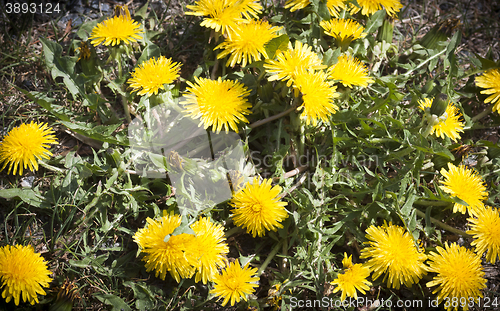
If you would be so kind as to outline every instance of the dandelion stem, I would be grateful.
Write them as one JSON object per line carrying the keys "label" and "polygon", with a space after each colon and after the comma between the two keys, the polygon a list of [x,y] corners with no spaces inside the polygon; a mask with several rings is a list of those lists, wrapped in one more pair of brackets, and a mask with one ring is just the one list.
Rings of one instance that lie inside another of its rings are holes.
{"label": "dandelion stem", "polygon": [[258,276],[260,276],[262,273],[267,267],[271,261],[278,252],[282,244],[282,242],[277,243],[275,246],[267,257],[263,264],[261,265],[256,274]]}
{"label": "dandelion stem", "polygon": [[[458,235],[469,238],[472,237],[472,236],[468,234],[464,231],[457,229],[446,224],[434,218],[430,217],[430,221],[437,226],[445,230],[455,234]],[[423,218],[425,218],[425,213],[421,212],[420,210],[416,209],[416,211],[417,215]]]}
{"label": "dandelion stem", "polygon": [[267,123],[275,120],[279,118],[288,114],[293,111],[297,108],[297,105],[293,105],[292,107],[280,113],[269,117],[262,120],[257,121],[247,126],[250,128],[252,128],[252,129]]}
{"label": "dandelion stem", "polygon": [[493,105],[490,105],[489,107],[482,112],[478,114],[471,119],[473,123],[483,118],[489,114],[491,112],[492,112]]}

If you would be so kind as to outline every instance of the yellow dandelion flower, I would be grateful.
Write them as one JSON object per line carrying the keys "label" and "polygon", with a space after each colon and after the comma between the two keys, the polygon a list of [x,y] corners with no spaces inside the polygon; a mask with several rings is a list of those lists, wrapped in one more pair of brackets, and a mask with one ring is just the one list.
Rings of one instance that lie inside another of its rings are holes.
{"label": "yellow dandelion flower", "polygon": [[359,0],[357,1],[361,8],[361,13],[364,15],[370,15],[384,8],[390,16],[395,16],[398,11],[403,7],[399,0]]}
{"label": "yellow dandelion flower", "polygon": [[212,126],[212,130],[218,133],[223,127],[227,133],[230,128],[238,133],[236,122],[240,121],[248,123],[244,115],[250,114],[250,110],[251,104],[246,100],[250,92],[241,82],[230,80],[226,80],[222,81],[220,77],[216,80],[195,77],[196,84],[192,84],[191,82],[187,82],[190,87],[187,87],[188,93],[185,95],[186,99],[186,108],[188,115],[195,119],[200,118],[206,130],[210,126]]}
{"label": "yellow dandelion flower", "polygon": [[[460,138],[459,132],[463,132],[464,126],[465,126],[464,122],[460,120],[461,116],[460,110],[450,101],[446,109],[444,114],[440,116],[438,124],[434,125],[430,133],[435,135],[444,139],[446,136],[455,141]],[[433,99],[431,98],[426,98],[423,100],[419,101],[419,108],[424,111],[427,107],[431,108]]]}
{"label": "yellow dandelion flower", "polygon": [[212,223],[210,219],[205,217],[203,217],[190,226],[196,235],[195,246],[195,255],[198,260],[197,270],[195,278],[195,282],[202,280],[204,285],[208,281],[212,281],[214,277],[218,274],[218,268],[226,266],[226,259],[225,257],[229,251],[228,245],[225,243],[224,230],[223,226]]}
{"label": "yellow dandelion flower", "polygon": [[10,173],[13,167],[13,174],[15,175],[19,167],[19,175],[22,175],[24,169],[28,168],[32,171],[38,170],[38,159],[49,159],[52,154],[48,149],[49,145],[58,143],[53,130],[43,123],[38,124],[32,121],[30,124],[23,124],[11,130],[4,138],[0,145],[0,163],[4,162],[1,171],[9,164],[8,173]]}
{"label": "yellow dandelion flower", "polygon": [[366,230],[369,241],[364,243],[371,245],[364,248],[361,252],[361,258],[370,258],[366,265],[374,272],[373,279],[375,280],[383,273],[387,273],[387,286],[399,289],[402,284],[409,287],[413,284],[418,283],[424,274],[426,274],[424,262],[427,258],[426,255],[418,251],[410,234],[402,227],[390,224],[381,227],[371,226]]}
{"label": "yellow dandelion flower", "polygon": [[211,292],[220,298],[218,299],[224,298],[221,306],[225,306],[230,301],[232,307],[236,302],[240,302],[241,298],[247,301],[246,295],[253,293],[255,287],[259,287],[256,283],[260,279],[256,276],[257,268],[251,268],[247,265],[242,269],[239,262],[237,259],[234,263],[230,263],[228,267],[220,274],[216,275],[214,278],[214,288]]}
{"label": "yellow dandelion flower", "polygon": [[310,0],[287,0],[286,4],[285,2],[285,7],[286,9],[290,8],[290,11],[293,12],[297,10],[302,9],[308,6],[311,2]]}
{"label": "yellow dandelion flower", "polygon": [[331,81],[327,81],[327,74],[322,71],[314,72],[309,71],[301,73],[297,76],[294,82],[296,87],[302,94],[303,105],[300,108],[304,110],[300,118],[305,119],[307,125],[311,124],[316,125],[318,120],[322,120],[324,122],[328,122],[330,115],[336,113],[338,107],[333,103],[333,99],[338,97],[340,95],[335,92],[336,88]]}
{"label": "yellow dandelion flower", "polygon": [[109,18],[98,24],[93,28],[91,36],[89,38],[94,46],[96,46],[102,43],[107,46],[111,44],[112,46],[119,45],[122,41],[126,44],[134,42],[142,38],[140,34],[144,32],[139,24],[123,15]]}
{"label": "yellow dandelion flower", "polygon": [[256,235],[261,236],[265,236],[265,230],[275,231],[279,228],[283,227],[280,222],[289,216],[285,208],[288,202],[282,202],[278,197],[282,189],[279,185],[271,186],[272,179],[266,179],[260,184],[258,178],[254,178],[252,185],[249,181],[243,189],[236,193],[230,203],[236,209],[230,210],[233,214],[233,218],[235,225],[243,228],[247,228],[247,232],[252,234],[254,238]]}
{"label": "yellow dandelion flower", "polygon": [[137,95],[142,95],[146,94],[150,97],[153,93],[157,96],[159,89],[164,89],[164,84],[170,84],[178,78],[181,65],[180,63],[172,62],[172,58],[166,58],[161,55],[158,59],[152,58],[142,63],[131,74],[132,78],[127,81],[133,89],[133,93],[139,91]]}
{"label": "yellow dandelion flower", "polygon": [[262,12],[262,6],[257,2],[253,0],[199,0],[193,5],[187,5],[186,8],[192,10],[191,12],[186,12],[185,15],[206,16],[200,25],[202,26],[213,29],[218,32],[231,36],[234,28],[239,23],[244,23],[249,22],[242,17],[247,19],[258,18],[258,14]]}
{"label": "yellow dandelion flower", "polygon": [[448,172],[443,167],[440,173],[445,177],[444,181],[439,182],[444,185],[438,186],[445,192],[462,200],[468,204],[468,207],[458,203],[454,204],[453,212],[460,212],[465,215],[466,209],[470,216],[476,216],[480,210],[484,208],[484,204],[483,201],[487,199],[488,193],[481,177],[477,172],[462,165],[457,167],[451,163],[448,163]]}
{"label": "yellow dandelion flower", "polygon": [[86,60],[90,59],[91,55],[91,50],[89,45],[88,42],[84,41],[82,41],[77,49],[78,53],[79,51],[79,56],[77,61],[79,61],[82,59]]}
{"label": "yellow dandelion flower", "polygon": [[338,275],[336,279],[330,283],[337,286],[332,293],[335,293],[341,290],[341,301],[344,301],[347,296],[352,297],[357,300],[357,290],[364,294],[369,290],[372,283],[365,279],[370,275],[370,269],[366,267],[361,264],[352,264],[352,256],[347,257],[347,253],[344,253],[344,258],[342,262],[343,263],[344,273]]}
{"label": "yellow dandelion flower", "polygon": [[178,283],[181,278],[191,278],[195,271],[195,266],[200,265],[194,249],[195,235],[183,233],[178,235],[170,236],[176,228],[180,226],[181,222],[181,216],[172,214],[166,215],[157,220],[149,218],[146,219],[148,226],[137,231],[133,238],[145,255],[143,259],[146,263],[145,266],[148,272],[155,269],[155,276],[160,276],[164,281],[167,270]]}
{"label": "yellow dandelion flower", "polygon": [[324,30],[326,34],[333,37],[341,48],[345,50],[353,40],[366,37],[366,33],[364,33],[364,27],[356,21],[349,19],[339,19],[335,18],[327,21],[321,21],[320,25]]}
{"label": "yellow dandelion flower", "polygon": [[451,302],[456,300],[459,302],[455,307],[450,303],[447,309],[452,309],[457,310],[461,303],[465,301],[463,305],[463,310],[468,310],[469,299],[476,299],[483,296],[481,292],[486,286],[485,274],[482,268],[480,257],[464,247],[461,247],[454,243],[450,246],[446,242],[445,249],[437,247],[438,253],[430,252],[427,271],[437,273],[433,280],[427,283],[427,287],[439,286],[433,291],[433,295],[438,292],[437,298],[440,304],[446,297]]}
{"label": "yellow dandelion flower", "polygon": [[330,14],[333,16],[338,18],[340,14],[341,11],[346,8],[345,0],[327,0],[327,8]]}
{"label": "yellow dandelion flower", "polygon": [[475,247],[475,250],[478,255],[482,256],[483,253],[487,251],[486,258],[491,264],[495,264],[497,257],[500,259],[500,210],[486,206],[484,209],[480,209],[476,218],[470,218],[468,219],[471,223],[471,230],[467,231],[468,234],[473,235],[475,240],[470,244]]}
{"label": "yellow dandelion flower", "polygon": [[223,49],[223,51],[218,54],[218,60],[230,54],[231,54],[226,64],[226,66],[234,67],[236,64],[240,64],[244,67],[254,61],[261,60],[261,55],[268,59],[265,49],[265,45],[271,40],[277,36],[277,32],[282,28],[270,25],[267,21],[261,21],[253,20],[248,23],[238,24],[234,29],[234,33],[222,43],[218,45],[215,49]]}
{"label": "yellow dandelion flower", "polygon": [[277,60],[266,60],[264,67],[269,73],[273,74],[269,79],[269,81],[280,80],[288,81],[286,86],[290,87],[293,81],[298,74],[310,69],[313,70],[320,70],[326,68],[322,63],[317,54],[313,52],[311,47],[297,40],[295,43],[295,48],[293,48],[291,43],[289,43],[287,51],[281,51],[277,56]]}
{"label": "yellow dandelion flower", "polygon": [[0,287],[4,287],[2,294],[8,304],[13,299],[16,306],[19,305],[21,295],[24,302],[28,302],[32,305],[39,302],[37,294],[45,295],[46,293],[42,287],[48,287],[51,280],[49,276],[51,273],[40,254],[35,252],[32,246],[24,246],[18,245],[12,246],[8,245],[0,248],[0,279],[2,283]]}
{"label": "yellow dandelion flower", "polygon": [[358,86],[367,87],[369,83],[373,83],[374,81],[368,74],[366,67],[356,58],[347,55],[343,55],[338,58],[337,63],[328,69],[328,73],[330,78],[335,80],[339,80],[344,86],[352,88],[353,85]]}
{"label": "yellow dandelion flower", "polygon": [[492,94],[485,101],[485,103],[490,103],[494,104],[493,110],[500,114],[500,69],[492,69],[487,71],[482,75],[475,78],[476,85],[482,88],[487,89],[480,92],[482,94]]}

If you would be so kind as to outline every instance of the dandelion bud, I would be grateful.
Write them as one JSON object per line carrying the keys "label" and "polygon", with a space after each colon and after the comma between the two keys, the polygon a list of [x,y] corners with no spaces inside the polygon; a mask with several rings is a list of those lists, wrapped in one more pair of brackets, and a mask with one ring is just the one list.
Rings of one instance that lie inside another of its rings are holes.
{"label": "dandelion bud", "polygon": [[439,94],[434,98],[430,111],[432,115],[437,115],[435,116],[439,117],[445,112],[448,105],[447,95],[443,94]]}

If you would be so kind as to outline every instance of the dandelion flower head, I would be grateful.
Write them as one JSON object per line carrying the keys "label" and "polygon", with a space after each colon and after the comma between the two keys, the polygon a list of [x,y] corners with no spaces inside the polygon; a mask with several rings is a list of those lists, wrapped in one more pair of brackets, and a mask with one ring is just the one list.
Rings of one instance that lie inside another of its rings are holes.
{"label": "dandelion flower head", "polygon": [[468,206],[457,203],[454,204],[453,212],[460,212],[465,215],[466,209],[470,216],[477,215],[480,210],[484,208],[484,204],[483,201],[487,198],[488,193],[481,177],[477,173],[477,172],[462,165],[458,166],[458,167],[451,163],[448,163],[448,171],[443,167],[440,172],[444,177],[444,181],[440,181],[441,185],[440,188],[447,193],[460,199],[466,202]]}
{"label": "dandelion flower head", "polygon": [[481,91],[481,94],[486,94],[491,96],[486,98],[485,103],[490,103],[494,104],[493,110],[500,114],[500,69],[492,69],[487,71],[482,75],[475,78],[476,85],[482,88],[485,88],[486,90]]}
{"label": "dandelion flower head", "polygon": [[370,269],[362,264],[352,264],[352,255],[348,257],[346,253],[344,253],[344,258],[342,262],[343,263],[344,273],[338,275],[337,279],[336,279],[330,283],[337,286],[332,293],[335,293],[341,290],[341,301],[344,301],[347,296],[353,298],[357,300],[357,290],[364,294],[369,290],[371,284],[372,283],[366,280],[370,273]]}
{"label": "dandelion flower head", "polygon": [[218,299],[224,298],[221,306],[225,306],[230,300],[230,305],[233,306],[236,302],[240,302],[241,298],[247,301],[246,295],[253,293],[255,288],[259,285],[255,283],[260,279],[256,276],[257,268],[251,268],[247,265],[242,269],[239,262],[237,259],[234,263],[230,263],[228,267],[220,274],[216,275],[214,278],[214,288],[212,291],[216,296],[221,297]]}
{"label": "dandelion flower head", "polygon": [[188,5],[185,7],[193,11],[187,12],[185,15],[206,16],[200,25],[202,26],[213,29],[218,32],[231,36],[234,29],[238,23],[245,23],[252,18],[258,18],[258,14],[261,13],[262,7],[259,3],[254,0],[199,0],[193,5]]}
{"label": "dandelion flower head", "polygon": [[122,41],[126,44],[129,44],[138,40],[141,39],[141,35],[144,31],[141,30],[141,26],[136,22],[124,15],[122,15],[109,18],[98,24],[93,28],[91,36],[89,38],[94,46],[96,46],[102,43],[106,46],[113,45],[111,46],[119,45]]}
{"label": "dandelion flower head", "polygon": [[1,297],[5,298],[8,304],[13,299],[16,306],[19,305],[21,296],[24,302],[28,302],[32,305],[38,302],[37,294],[45,295],[44,287],[48,287],[51,280],[49,276],[51,273],[40,254],[35,252],[32,246],[24,246],[18,245],[12,246],[8,245],[0,248],[0,279],[1,283],[0,288],[4,287]]}
{"label": "dandelion flower head", "polygon": [[[439,118],[439,124],[434,125],[430,133],[435,135],[444,139],[446,136],[455,141],[460,138],[459,132],[463,132],[465,124],[460,120],[461,116],[460,110],[450,101],[446,109],[444,114]],[[433,106],[432,105],[433,98],[426,98],[423,100],[419,101],[420,109],[425,111],[425,108]]]}
{"label": "dandelion flower head", "polygon": [[471,224],[471,229],[467,233],[473,236],[475,240],[470,244],[475,247],[475,251],[478,255],[482,256],[483,253],[487,251],[486,258],[491,264],[495,264],[498,257],[500,260],[500,210],[486,206],[478,211],[477,218],[473,217],[468,219]]}
{"label": "dandelion flower head", "polygon": [[370,15],[384,8],[390,16],[394,17],[399,10],[403,7],[399,0],[359,0],[357,1],[361,8],[361,13],[364,15]]}
{"label": "dandelion flower head", "polygon": [[226,66],[234,67],[236,64],[240,64],[244,67],[254,61],[261,60],[261,55],[268,58],[265,48],[265,45],[271,40],[277,36],[277,32],[282,28],[270,25],[267,21],[261,21],[253,20],[247,23],[241,23],[236,26],[232,35],[226,39],[223,43],[219,44],[215,49],[222,49],[223,51],[218,54],[217,58],[220,59],[230,54],[230,56],[226,64]]}
{"label": "dandelion flower head", "polygon": [[331,36],[336,39],[339,45],[344,48],[350,44],[350,42],[356,39],[362,38],[366,36],[366,33],[363,32],[364,30],[363,26],[356,21],[349,19],[339,19],[335,18],[327,21],[321,21],[320,25],[324,30],[327,35]]}
{"label": "dandelion flower head", "polygon": [[156,220],[149,218],[146,219],[147,223],[147,227],[138,230],[133,237],[134,241],[138,244],[140,248],[145,255],[143,259],[146,263],[145,266],[147,271],[155,270],[155,276],[160,276],[164,281],[167,270],[178,283],[181,278],[191,278],[195,271],[195,267],[199,264],[194,250],[195,235],[183,233],[171,236],[173,232],[181,223],[181,216],[170,213]]}
{"label": "dandelion flower head", "polygon": [[172,62],[172,58],[165,58],[163,55],[158,58],[152,58],[142,63],[131,73],[132,77],[128,81],[134,92],[138,91],[138,95],[143,95],[147,94],[149,96],[158,94],[159,89],[164,89],[164,84],[170,84],[178,78],[181,65],[180,63]]}
{"label": "dandelion flower head", "polygon": [[230,203],[235,209],[231,210],[234,222],[238,227],[247,228],[247,232],[254,236],[265,236],[265,230],[277,231],[276,230],[283,227],[280,222],[289,216],[285,208],[288,202],[282,202],[278,197],[282,189],[277,185],[273,187],[271,185],[272,179],[266,179],[260,184],[258,178],[254,178],[252,185],[249,181],[243,189],[236,193]]}
{"label": "dandelion flower head", "polygon": [[369,83],[373,83],[374,81],[368,74],[366,67],[357,59],[351,56],[347,55],[343,55],[338,58],[337,63],[328,69],[328,73],[330,78],[335,80],[339,80],[343,85],[347,87],[358,86],[367,87]]}
{"label": "dandelion flower head", "polygon": [[297,10],[302,9],[308,6],[311,2],[310,0],[287,0],[285,4],[285,8],[288,9],[290,9],[291,12],[293,12]]}
{"label": "dandelion flower head", "polygon": [[331,15],[337,18],[339,17],[341,11],[346,8],[345,0],[327,0],[327,3],[326,3],[328,10],[330,14]]}
{"label": "dandelion flower head", "polygon": [[56,144],[57,140],[54,134],[55,132],[44,123],[39,124],[32,121],[29,125],[24,123],[17,127],[12,129],[4,138],[0,145],[0,163],[4,163],[1,169],[2,171],[9,164],[8,171],[9,175],[12,170],[14,175],[19,171],[19,175],[22,175],[24,169],[28,168],[32,171],[38,170],[38,164],[37,160],[45,159],[49,159],[52,154],[48,149],[49,144]]}
{"label": "dandelion flower head", "polygon": [[[437,296],[439,303],[446,299],[450,301],[456,300],[460,302],[465,299],[466,302],[463,307],[464,311],[469,309],[468,303],[470,298],[475,299],[483,296],[481,292],[486,286],[485,274],[481,265],[481,258],[469,250],[454,243],[451,246],[446,243],[445,248],[437,247],[438,253],[432,252],[429,255],[428,272],[433,272],[437,274],[432,280],[426,284],[429,287],[438,286],[433,290],[433,294],[438,293]],[[458,310],[460,303],[452,309]],[[453,304],[449,304],[448,311],[452,308]]]}
{"label": "dandelion flower head", "polygon": [[327,80],[327,74],[322,71],[312,72],[312,70],[298,74],[294,82],[297,89],[299,89],[302,94],[303,103],[301,107],[303,110],[301,118],[305,120],[307,125],[311,124],[316,125],[318,120],[322,120],[324,122],[328,122],[330,115],[336,113],[338,106],[334,104],[333,99],[339,96],[332,81]]}
{"label": "dandelion flower head", "polygon": [[248,123],[248,121],[244,115],[250,114],[250,110],[251,104],[246,100],[250,92],[241,82],[230,80],[226,80],[222,81],[220,77],[216,80],[195,77],[195,84],[188,81],[186,100],[186,108],[188,115],[194,119],[200,119],[206,129],[211,125],[214,132],[220,132],[223,128],[228,132],[230,128],[238,133],[237,121]]}
{"label": "dandelion flower head", "polygon": [[209,281],[213,280],[214,276],[218,274],[218,268],[226,267],[226,259],[225,257],[229,251],[228,245],[225,243],[224,230],[223,226],[215,224],[208,217],[203,217],[190,226],[196,235],[195,246],[195,255],[198,259],[198,264],[195,278],[195,282],[203,281],[203,285]]}
{"label": "dandelion flower head", "polygon": [[370,245],[361,250],[361,258],[370,258],[366,264],[374,274],[372,279],[377,279],[381,274],[386,273],[387,282],[387,286],[399,289],[402,284],[408,287],[418,282],[426,272],[424,262],[428,257],[419,251],[415,245],[414,241],[408,232],[402,227],[390,224],[381,227],[371,226],[366,230],[367,234],[366,236],[369,241],[364,243]]}
{"label": "dandelion flower head", "polygon": [[316,53],[313,52],[311,47],[296,40],[294,49],[289,41],[288,51],[281,51],[277,56],[277,60],[272,60],[268,59],[264,65],[265,69],[270,73],[273,74],[269,79],[269,81],[280,80],[288,81],[286,86],[290,87],[293,81],[297,75],[310,69],[313,70],[318,70],[325,69],[326,67],[319,58]]}

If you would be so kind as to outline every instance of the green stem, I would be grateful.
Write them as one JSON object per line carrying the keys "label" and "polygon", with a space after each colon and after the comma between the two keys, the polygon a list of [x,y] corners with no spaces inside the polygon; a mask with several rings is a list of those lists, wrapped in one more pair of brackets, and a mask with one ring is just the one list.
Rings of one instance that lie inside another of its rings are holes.
{"label": "green stem", "polygon": [[425,137],[427,137],[431,132],[434,126],[439,123],[439,120],[437,116],[433,115],[427,120],[429,120],[428,123],[427,127],[422,135]]}
{"label": "green stem", "polygon": [[275,246],[264,262],[260,267],[258,270],[256,275],[259,276],[260,276],[267,267],[279,250],[281,246],[282,242],[277,243]]}
{"label": "green stem", "polygon": [[253,129],[254,128],[262,125],[277,119],[288,114],[293,111],[297,108],[297,105],[293,105],[292,107],[280,113],[269,117],[262,120],[257,121],[249,125],[248,126],[248,127]]}
{"label": "green stem", "polygon": [[[452,227],[434,218],[430,217],[430,222],[445,230],[460,236],[471,238],[472,236],[463,231]],[[425,213],[421,212],[420,210],[416,209],[416,211],[417,215],[423,218],[425,218]]]}
{"label": "green stem", "polygon": [[132,122],[131,118],[130,111],[127,98],[125,96],[121,95],[122,103],[125,115],[126,118],[128,123],[130,123]]}
{"label": "green stem", "polygon": [[490,113],[492,112],[493,106],[494,105],[490,105],[489,107],[482,112],[478,114],[471,119],[473,123],[481,119],[486,116]]}

